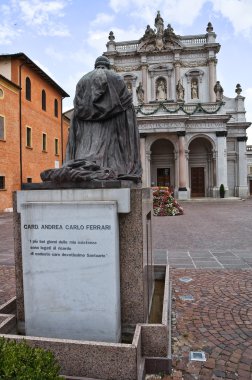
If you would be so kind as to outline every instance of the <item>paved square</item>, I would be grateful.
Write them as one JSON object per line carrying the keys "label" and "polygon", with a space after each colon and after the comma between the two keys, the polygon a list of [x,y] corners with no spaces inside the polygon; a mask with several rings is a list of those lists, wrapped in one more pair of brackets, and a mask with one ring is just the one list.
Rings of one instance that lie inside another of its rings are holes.
{"label": "paved square", "polygon": [[[168,264],[173,268],[187,268],[189,264],[195,268],[234,268],[247,269],[252,268],[252,198],[245,200],[208,200],[200,202],[194,201],[180,203],[184,209],[184,215],[171,217],[153,217],[153,234],[154,262],[158,264]],[[160,255],[160,252],[166,252],[167,254]]]}

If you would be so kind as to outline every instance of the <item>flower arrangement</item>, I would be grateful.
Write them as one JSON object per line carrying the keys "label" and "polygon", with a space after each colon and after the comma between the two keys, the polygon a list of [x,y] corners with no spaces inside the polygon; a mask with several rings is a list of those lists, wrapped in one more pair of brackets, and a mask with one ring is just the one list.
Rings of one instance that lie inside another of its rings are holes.
{"label": "flower arrangement", "polygon": [[169,216],[182,215],[183,213],[183,209],[179,204],[174,198],[171,191],[168,187],[154,187],[152,188],[153,192],[153,212],[154,216]]}

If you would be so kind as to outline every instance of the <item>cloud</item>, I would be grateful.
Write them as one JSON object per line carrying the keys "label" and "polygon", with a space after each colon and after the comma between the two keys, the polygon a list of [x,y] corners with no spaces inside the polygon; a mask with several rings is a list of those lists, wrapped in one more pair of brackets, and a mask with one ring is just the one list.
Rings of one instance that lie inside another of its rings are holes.
{"label": "cloud", "polygon": [[45,50],[45,54],[47,55],[54,60],[59,62],[63,62],[66,58],[65,53],[61,51],[57,50],[53,47],[52,46],[48,46]]}
{"label": "cloud", "polygon": [[219,12],[230,21],[233,27],[236,34],[241,33],[246,37],[252,37],[252,4],[251,0],[211,0],[212,2],[214,11]]}
{"label": "cloud", "polygon": [[41,68],[45,73],[53,79],[56,80],[55,77],[55,76],[48,68],[48,67],[43,64],[39,61],[37,60],[33,60],[35,64]]}
{"label": "cloud", "polygon": [[68,29],[63,23],[59,22],[59,18],[61,18],[64,16],[64,12],[65,7],[69,4],[69,0],[50,0],[46,1],[42,0],[12,0],[11,3],[12,8],[19,16],[22,21],[27,26],[36,30],[39,35],[50,36],[58,36],[63,37],[71,35]]}
{"label": "cloud", "polygon": [[117,13],[120,12],[129,12],[129,14],[141,20],[144,20],[146,24],[154,25],[154,18],[156,14],[157,10],[160,10],[162,17],[169,22],[176,22],[180,24],[187,25],[192,25],[195,21],[199,14],[204,4],[208,0],[176,0],[178,1],[170,0],[110,0],[109,4],[112,10]]}
{"label": "cloud", "polygon": [[[244,90],[244,93],[241,94],[245,96],[245,109],[247,110],[246,115],[246,119],[248,122],[252,122],[252,87],[251,87]],[[252,145],[252,127],[250,127],[247,129],[247,133],[248,139],[247,144]]]}
{"label": "cloud", "polygon": [[14,39],[18,37],[22,32],[22,30],[14,25],[10,25],[9,23],[5,21],[6,22],[0,23],[0,44],[3,45],[10,45]]}
{"label": "cloud", "polygon": [[95,27],[106,24],[111,23],[114,19],[115,18],[114,15],[110,14],[103,13],[99,13],[93,21],[91,21],[90,25],[93,27]]}
{"label": "cloud", "polygon": [[[101,55],[102,53],[106,51],[106,44],[108,40],[109,31],[111,30],[114,32],[115,40],[116,41],[122,41],[139,39],[139,37],[141,34],[139,35],[139,28],[138,28],[134,26],[130,26],[126,29],[120,28],[113,26],[112,25],[108,31],[108,29],[104,30],[94,30],[96,31],[91,30],[89,31],[88,44],[95,50],[97,54]],[[143,33],[144,35],[144,30],[143,28],[142,35]]]}

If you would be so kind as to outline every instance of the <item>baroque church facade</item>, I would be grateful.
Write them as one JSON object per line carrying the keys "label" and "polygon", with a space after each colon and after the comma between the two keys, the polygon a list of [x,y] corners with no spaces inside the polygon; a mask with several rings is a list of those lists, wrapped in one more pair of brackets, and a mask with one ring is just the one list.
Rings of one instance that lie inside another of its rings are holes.
{"label": "baroque church facade", "polygon": [[140,135],[140,144],[143,173],[143,186],[171,186],[177,199],[189,199],[193,197],[219,197],[219,188],[222,183],[225,188],[225,197],[235,196],[244,198],[248,196],[246,145],[246,129],[250,126],[245,117],[244,98],[241,94],[241,86],[237,84],[234,98],[229,98],[224,96],[222,87],[216,76],[217,57],[220,47],[211,23],[208,23],[205,34],[185,36],[176,35],[170,24],[165,27],[163,19],[158,11],[155,21],[155,30],[148,25],[144,34],[139,40],[118,42],[110,31],[105,55],[109,58],[112,68],[123,77],[132,96],[135,107]]}

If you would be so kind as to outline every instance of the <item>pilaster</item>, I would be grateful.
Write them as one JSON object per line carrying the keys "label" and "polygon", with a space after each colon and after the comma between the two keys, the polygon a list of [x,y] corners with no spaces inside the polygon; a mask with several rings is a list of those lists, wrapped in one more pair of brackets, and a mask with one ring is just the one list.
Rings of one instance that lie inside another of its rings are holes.
{"label": "pilaster", "polygon": [[211,58],[208,60],[209,72],[209,96],[210,102],[215,102],[216,99],[214,91],[214,86],[216,82],[216,60],[215,58]]}
{"label": "pilaster", "polygon": [[245,136],[239,136],[241,137],[237,137],[237,141],[238,149],[237,147],[238,153],[238,185],[236,188],[236,195],[242,198],[247,198],[248,194],[247,176],[247,172],[246,151],[246,145],[247,137]]}
{"label": "pilaster", "polygon": [[217,131],[216,134],[217,139],[216,170],[216,186],[218,190],[221,184],[223,184],[225,188],[225,197],[228,197],[227,173],[227,148],[226,141],[227,131]]}

